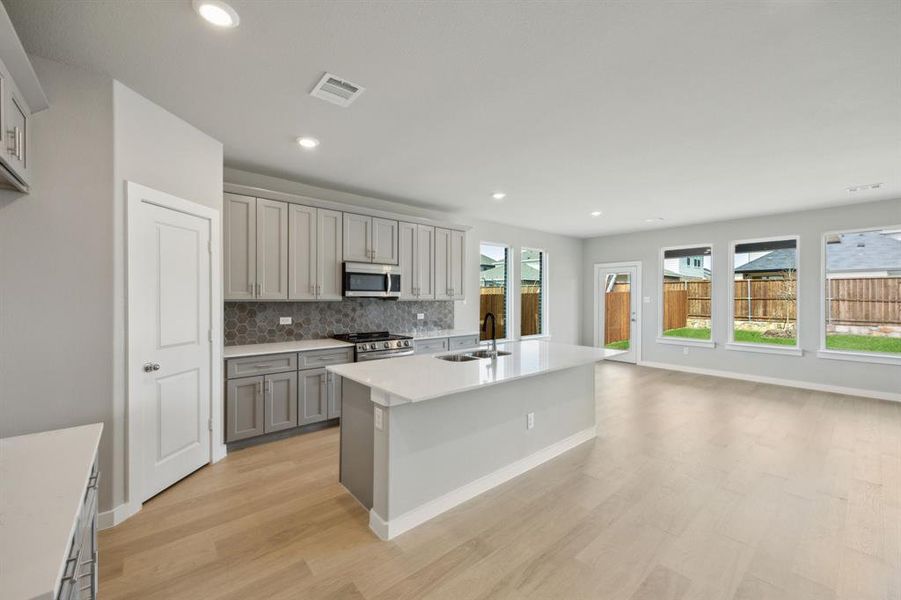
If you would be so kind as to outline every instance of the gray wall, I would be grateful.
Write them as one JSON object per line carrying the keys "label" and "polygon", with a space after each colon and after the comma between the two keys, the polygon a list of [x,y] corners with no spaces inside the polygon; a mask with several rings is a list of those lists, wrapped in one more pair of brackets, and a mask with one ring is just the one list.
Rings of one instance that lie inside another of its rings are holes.
{"label": "gray wall", "polygon": [[[642,359],[648,361],[704,369],[709,369],[890,393],[901,393],[901,369],[897,366],[822,359],[816,356],[819,344],[821,245],[823,232],[834,230],[901,225],[901,199],[856,205],[743,219],[611,236],[585,240],[583,250],[582,343],[592,344],[594,335],[594,264],[607,262],[642,261],[642,296],[651,298],[651,303],[642,305]],[[783,235],[800,235],[799,298],[800,302],[799,343],[804,352],[802,357],[725,350],[724,345],[727,339],[728,287],[732,272],[728,263],[729,245],[731,241]],[[712,349],[691,347],[688,354],[683,354],[683,347],[656,343],[659,306],[659,249],[662,247],[713,242],[714,316],[713,337],[717,347]]]}
{"label": "gray wall", "polygon": [[[100,466],[107,477],[113,464],[111,393],[112,387],[113,292],[113,222],[112,201],[113,157],[112,83],[109,78],[32,56],[33,65],[51,103],[51,108],[32,117],[33,187],[29,196],[0,190],[0,437],[97,422],[106,424],[100,448]],[[110,506],[110,487],[102,489],[102,506]]]}

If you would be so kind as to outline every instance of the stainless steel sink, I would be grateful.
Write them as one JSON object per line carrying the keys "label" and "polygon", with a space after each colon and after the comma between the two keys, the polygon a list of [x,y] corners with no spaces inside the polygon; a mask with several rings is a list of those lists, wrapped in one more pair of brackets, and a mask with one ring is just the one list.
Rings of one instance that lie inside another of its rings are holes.
{"label": "stainless steel sink", "polygon": [[490,350],[480,350],[468,353],[468,355],[481,359],[488,358],[493,358],[496,356],[506,356],[511,354],[510,352],[502,351],[497,351],[496,354]]}
{"label": "stainless steel sink", "polygon": [[446,355],[437,356],[436,358],[446,361],[453,362],[467,362],[477,360],[480,358],[466,354],[450,354]]}

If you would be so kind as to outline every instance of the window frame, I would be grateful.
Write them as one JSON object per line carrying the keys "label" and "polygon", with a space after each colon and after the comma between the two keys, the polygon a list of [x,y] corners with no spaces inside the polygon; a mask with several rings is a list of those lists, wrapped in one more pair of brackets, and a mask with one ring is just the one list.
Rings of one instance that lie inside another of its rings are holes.
{"label": "window frame", "polygon": [[[548,252],[540,248],[529,246],[520,246],[519,251],[520,261],[519,259],[521,273],[522,255],[523,251],[529,250],[541,253],[541,269],[542,277],[540,289],[541,296],[540,301],[541,310],[539,316],[541,327],[541,333],[523,336],[521,329],[522,325],[521,318],[516,321],[518,325],[517,328],[518,339],[525,340],[546,338],[550,338],[549,313],[549,299],[548,295],[549,289],[548,283],[549,275],[549,269]],[[517,279],[517,296],[520,300],[520,312],[522,312],[521,304],[522,292],[522,280],[521,275]]]}
{"label": "window frame", "polygon": [[[731,241],[729,246],[728,263],[729,273],[727,309],[727,323],[728,327],[726,349],[730,350],[796,356],[803,356],[803,350],[800,343],[801,299],[801,242],[800,235],[793,234],[760,238],[755,238]],[[760,344],[735,341],[735,250],[738,245],[793,240],[795,244],[796,268],[795,311],[796,315],[795,328],[795,344],[791,346],[775,344]]]}
{"label": "window frame", "polygon": [[901,355],[886,353],[828,349],[826,345],[826,322],[828,310],[826,289],[827,277],[826,248],[826,240],[830,235],[847,234],[893,229],[901,229],[901,224],[893,226],[891,225],[885,226],[869,227],[824,231],[820,237],[820,261],[819,294],[820,298],[819,315],[819,338],[817,354],[817,358],[877,364],[901,365]]}
{"label": "window frame", "polygon": [[[658,255],[658,279],[657,284],[659,300],[657,314],[658,315],[656,342],[662,344],[710,348],[715,348],[716,344],[714,340],[715,305],[716,291],[714,283],[714,266],[715,244],[708,242],[707,243],[687,244],[672,246],[660,247]],[[709,340],[665,336],[663,332],[664,322],[665,266],[665,252],[673,250],[681,250],[709,247],[711,260],[710,299],[711,309],[710,314],[711,331]]]}
{"label": "window frame", "polygon": [[[511,257],[514,248],[511,244],[500,242],[495,242],[484,240],[480,240],[479,245],[479,257],[482,254],[481,249],[483,245],[492,246],[506,249],[506,277],[505,284],[507,292],[505,303],[505,337],[501,338],[497,338],[497,342],[516,341],[516,335],[509,324],[519,322],[513,320],[515,315],[514,306],[514,294],[512,288],[512,282],[516,281],[513,271],[513,261]],[[480,313],[478,325],[480,336],[481,339],[481,328],[483,324]],[[479,291],[481,296],[481,278],[480,280]],[[480,339],[480,344],[485,341]]]}

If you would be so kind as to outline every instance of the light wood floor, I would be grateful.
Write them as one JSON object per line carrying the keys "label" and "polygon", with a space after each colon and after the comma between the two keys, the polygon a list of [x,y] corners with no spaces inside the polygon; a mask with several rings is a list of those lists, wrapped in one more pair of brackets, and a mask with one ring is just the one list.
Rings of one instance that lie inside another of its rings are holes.
{"label": "light wood floor", "polygon": [[390,542],[379,542],[368,529],[366,512],[337,484],[338,437],[336,428],[237,452],[212,467],[207,467],[147,503],[141,513],[100,536],[100,590],[102,599],[405,598],[676,599],[901,599],[901,404],[613,364],[598,367],[598,438]]}

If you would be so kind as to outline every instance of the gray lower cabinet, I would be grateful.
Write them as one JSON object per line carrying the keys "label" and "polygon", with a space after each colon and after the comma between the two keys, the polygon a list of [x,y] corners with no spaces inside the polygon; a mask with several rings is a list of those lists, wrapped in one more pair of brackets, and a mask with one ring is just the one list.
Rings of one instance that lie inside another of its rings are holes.
{"label": "gray lower cabinet", "polygon": [[448,338],[432,338],[434,339],[418,340],[415,341],[415,354],[426,354],[446,351],[448,348]]}
{"label": "gray lower cabinet", "polygon": [[264,396],[263,392],[264,376],[255,376],[228,380],[226,392],[226,428],[225,435],[226,443],[260,435],[265,432],[264,417]]}
{"label": "gray lower cabinet", "polygon": [[329,419],[337,418],[341,416],[341,403],[343,395],[343,378],[332,373],[328,373],[327,388],[328,395],[327,404],[327,415]]}
{"label": "gray lower cabinet", "polygon": [[293,428],[298,425],[297,398],[297,372],[292,372],[268,375],[264,376],[264,394],[265,398],[264,411],[264,432],[268,433]]}
{"label": "gray lower cabinet", "polygon": [[326,420],[328,416],[327,370],[322,368],[299,371],[298,417],[298,425],[305,425]]}

